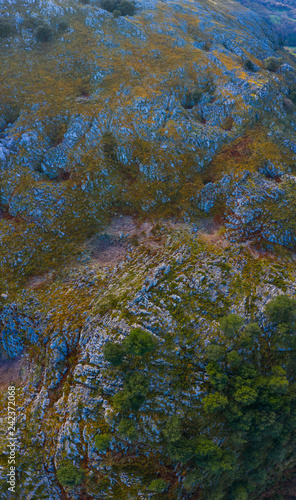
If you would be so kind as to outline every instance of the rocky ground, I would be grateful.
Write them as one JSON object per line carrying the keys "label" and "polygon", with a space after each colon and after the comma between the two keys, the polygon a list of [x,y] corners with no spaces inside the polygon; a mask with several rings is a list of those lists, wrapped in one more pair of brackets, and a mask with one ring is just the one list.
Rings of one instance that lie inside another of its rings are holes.
{"label": "rocky ground", "polygon": [[[2,352],[12,360],[1,363],[2,384],[14,380],[18,386],[18,498],[26,500],[145,499],[153,497],[141,472],[145,461],[153,473],[159,469],[172,485],[168,499],[188,499],[181,487],[183,479],[177,466],[166,467],[158,456],[163,452],[161,434],[167,415],[183,415],[191,405],[198,407],[201,393],[193,362],[219,330],[219,319],[230,312],[241,315],[246,322],[257,321],[265,332],[270,330],[263,310],[268,301],[280,294],[295,295],[295,153],[295,60],[280,47],[273,31],[254,14],[233,1],[136,1],[136,16],[115,17],[93,0],[86,4],[74,1],[4,0],[0,14],[15,27],[10,37],[1,38],[0,178],[0,316]],[[122,388],[123,378],[112,370],[101,352],[108,340],[121,341],[137,326],[153,334],[159,343],[159,351],[144,368],[150,383],[148,395],[137,419],[137,445],[120,436],[111,397]],[[65,458],[85,468],[84,484],[72,491],[62,487],[55,475]],[[113,435],[110,450],[98,453],[94,436],[107,430]],[[34,33],[40,19],[52,28],[51,41],[39,43]],[[265,70],[264,59],[284,57],[276,71]],[[2,475],[1,498],[12,498],[5,485],[5,469],[0,469]],[[0,465],[6,466],[5,434]],[[131,472],[124,460],[133,460],[137,468]],[[6,391],[1,394],[2,412],[6,403]],[[252,70],[246,68],[245,61],[252,61]],[[68,24],[61,30],[60,20]]]}

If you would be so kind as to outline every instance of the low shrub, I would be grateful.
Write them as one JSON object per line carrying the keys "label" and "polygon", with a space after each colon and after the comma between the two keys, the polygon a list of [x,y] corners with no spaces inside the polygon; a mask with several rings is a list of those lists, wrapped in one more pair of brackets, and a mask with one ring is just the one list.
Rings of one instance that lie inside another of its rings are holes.
{"label": "low shrub", "polygon": [[198,104],[201,99],[203,95],[203,92],[199,90],[195,89],[197,90],[189,91],[185,94],[185,96],[182,102],[183,103],[181,103],[184,109],[191,109]]}
{"label": "low shrub", "polygon": [[118,428],[118,432],[123,436],[129,439],[129,440],[133,440],[137,438],[137,433],[134,422],[133,421],[129,419],[123,418],[120,423]]}
{"label": "low shrub", "polygon": [[249,59],[245,59],[247,60],[244,60],[243,64],[244,68],[248,71],[255,72],[256,70],[255,66],[251,60]]}
{"label": "low shrub", "polygon": [[58,30],[62,32],[66,32],[69,28],[69,26],[68,22],[64,21],[60,21],[58,24]]}
{"label": "low shrub", "polygon": [[230,131],[232,129],[234,122],[233,118],[230,116],[228,116],[225,120],[223,124],[221,126],[222,129],[226,131]]}
{"label": "low shrub", "polygon": [[111,435],[109,434],[97,434],[99,435],[95,436],[95,444],[98,451],[106,451],[108,448],[110,444],[111,439]]}
{"label": "low shrub", "polygon": [[127,352],[134,355],[141,356],[149,352],[153,352],[157,346],[157,342],[153,336],[149,333],[139,328],[133,328],[127,338],[124,341],[124,346]]}
{"label": "low shrub", "polygon": [[125,353],[124,347],[120,344],[111,342],[109,342],[104,345],[103,353],[105,360],[109,362],[115,367],[120,365],[124,359]]}
{"label": "low shrub", "polygon": [[83,478],[83,471],[75,466],[74,464],[70,463],[68,464],[60,467],[57,471],[57,478],[61,485],[65,487],[73,488],[81,483]]}
{"label": "low shrub", "polygon": [[13,25],[6,19],[0,19],[0,38],[7,38],[11,36],[12,36],[13,33],[15,33],[15,29]]}
{"label": "low shrub", "polygon": [[157,493],[161,493],[166,489],[167,485],[167,483],[162,479],[154,479],[150,484],[148,488],[151,492]]}
{"label": "low shrub", "polygon": [[284,108],[286,111],[286,112],[290,113],[294,111],[294,104],[292,100],[288,98],[284,98],[283,100],[283,104]]}
{"label": "low shrub", "polygon": [[263,64],[264,68],[268,70],[268,71],[275,72],[278,70],[283,63],[283,59],[282,57],[278,58],[274,57],[269,57],[265,59],[264,58]]}
{"label": "low shrub", "polygon": [[48,42],[52,40],[54,33],[53,29],[51,27],[48,23],[44,22],[43,23],[38,25],[35,29],[34,31],[34,35],[37,41],[40,42]]}
{"label": "low shrub", "polygon": [[135,14],[136,8],[134,2],[133,2],[129,0],[101,0],[101,8],[102,8],[107,11],[113,13],[115,17],[124,16],[132,16]]}
{"label": "low shrub", "polygon": [[289,99],[295,104],[296,104],[296,88],[292,88],[290,91],[289,95]]}

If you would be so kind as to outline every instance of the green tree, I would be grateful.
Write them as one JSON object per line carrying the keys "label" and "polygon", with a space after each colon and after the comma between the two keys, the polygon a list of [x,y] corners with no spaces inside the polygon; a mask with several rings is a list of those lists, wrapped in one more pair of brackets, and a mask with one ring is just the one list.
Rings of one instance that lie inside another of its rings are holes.
{"label": "green tree", "polygon": [[54,34],[53,30],[49,24],[45,22],[43,22],[36,27],[34,31],[34,35],[37,41],[40,42],[48,42],[52,40]]}
{"label": "green tree", "polygon": [[229,314],[221,319],[220,324],[222,332],[223,331],[227,338],[233,338],[236,333],[238,333],[244,322],[243,318],[235,314]]}
{"label": "green tree", "polygon": [[136,411],[138,411],[144,401],[149,388],[149,381],[144,373],[132,372],[127,375],[123,386],[123,390],[113,396],[112,401],[114,408],[120,411],[126,411],[130,409]]}
{"label": "green tree", "polygon": [[228,398],[224,395],[219,393],[213,393],[215,394],[210,394],[206,396],[203,400],[203,403],[204,409],[206,413],[210,413],[219,412],[225,408],[228,402]]}
{"label": "green tree", "polygon": [[225,357],[226,350],[224,346],[216,344],[211,344],[206,347],[206,350],[205,354],[207,359],[214,362],[219,361]]}
{"label": "green tree", "polygon": [[247,386],[243,386],[237,390],[234,394],[234,399],[239,403],[243,405],[243,406],[252,404],[256,401],[258,393],[257,392],[254,388]]}
{"label": "green tree", "polygon": [[150,484],[148,488],[151,492],[157,493],[161,493],[167,488],[167,484],[163,479],[159,478],[160,479],[154,479]]}
{"label": "green tree", "polygon": [[11,36],[16,32],[15,28],[7,19],[1,18],[0,19],[0,38],[7,38]]}
{"label": "green tree", "polygon": [[118,428],[118,432],[125,437],[130,440],[135,440],[137,436],[137,431],[135,425],[135,424],[132,420],[125,418],[123,418],[120,423]]}
{"label": "green tree", "polygon": [[118,4],[116,8],[120,13],[123,16],[127,16],[125,15],[132,16],[135,14],[136,8],[134,2],[133,2],[129,0],[121,0],[119,4]]}
{"label": "green tree", "polygon": [[125,355],[125,350],[123,345],[118,343],[108,342],[107,342],[104,347],[103,349],[103,353],[105,360],[109,362],[115,367],[121,365]]}
{"label": "green tree", "polygon": [[110,444],[111,439],[111,435],[109,434],[99,434],[95,436],[95,444],[98,451],[106,451],[108,448]]}
{"label": "green tree", "polygon": [[283,59],[282,57],[278,58],[272,56],[265,59],[264,58],[263,64],[264,68],[268,70],[268,71],[275,72],[278,70],[283,63]]}
{"label": "green tree", "polygon": [[179,417],[177,416],[173,416],[168,419],[164,429],[163,428],[163,433],[167,441],[172,443],[176,442],[180,440],[182,436],[181,429],[181,422]]}
{"label": "green tree", "polygon": [[227,354],[227,361],[231,368],[237,368],[241,363],[242,359],[238,352],[235,349]]}
{"label": "green tree", "polygon": [[75,466],[74,464],[70,463],[67,464],[62,466],[58,469],[57,470],[57,478],[61,485],[65,487],[73,488],[81,483],[83,478],[83,471]]}
{"label": "green tree", "polygon": [[133,328],[127,338],[124,341],[124,346],[127,352],[134,355],[141,356],[145,355],[146,353],[153,352],[157,346],[157,342],[153,336],[149,333],[139,328]]}
{"label": "green tree", "polygon": [[286,295],[279,295],[268,303],[266,306],[266,311],[267,315],[271,322],[278,324],[290,324],[290,326],[294,326],[295,321],[296,317],[296,300]]}

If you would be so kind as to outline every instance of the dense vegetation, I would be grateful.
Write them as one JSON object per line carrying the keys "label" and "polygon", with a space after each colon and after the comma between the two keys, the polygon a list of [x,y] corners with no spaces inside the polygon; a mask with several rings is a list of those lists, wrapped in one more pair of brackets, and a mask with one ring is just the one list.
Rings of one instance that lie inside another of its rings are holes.
{"label": "dense vegetation", "polygon": [[[268,303],[265,310],[267,325],[263,329],[256,323],[244,324],[244,318],[232,313],[220,320],[220,332],[197,358],[192,359],[193,370],[199,373],[200,401],[197,406],[192,405],[184,416],[173,415],[164,423],[162,431],[163,441],[159,450],[165,463],[177,464],[183,478],[182,487],[190,495],[199,490],[205,499],[225,499],[242,500],[256,497],[261,488],[269,485],[295,461],[296,397],[296,300],[282,294]],[[112,403],[118,412],[118,432],[131,441],[137,440],[137,414],[149,390],[149,380],[145,374],[149,368],[153,336],[139,329],[132,332],[122,344],[106,343],[105,358],[125,374],[123,389],[113,397]],[[164,491],[166,487],[165,478],[156,478],[148,488],[156,493]],[[114,354],[121,346],[128,356],[124,365],[118,366],[118,358]],[[99,435],[99,443],[107,443],[107,437]]]}

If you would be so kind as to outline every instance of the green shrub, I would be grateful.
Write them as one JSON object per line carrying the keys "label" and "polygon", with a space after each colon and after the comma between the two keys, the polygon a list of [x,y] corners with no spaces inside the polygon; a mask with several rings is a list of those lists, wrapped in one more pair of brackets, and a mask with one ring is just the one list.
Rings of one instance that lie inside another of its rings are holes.
{"label": "green shrub", "polygon": [[220,322],[221,329],[223,332],[228,338],[232,338],[238,332],[242,326],[244,322],[243,318],[235,314],[229,314],[221,319]]}
{"label": "green shrub", "polygon": [[203,92],[197,89],[193,91],[188,91],[185,95],[185,97],[182,102],[182,105],[184,109],[191,109],[198,104],[201,99],[203,95]]}
{"label": "green shrub", "polygon": [[269,57],[265,59],[264,58],[263,64],[264,68],[268,70],[268,71],[275,72],[278,70],[283,63],[283,59],[282,57],[278,58],[274,57]]}
{"label": "green shrub", "polygon": [[48,42],[52,40],[54,34],[53,30],[48,23],[44,22],[43,23],[38,25],[35,29],[34,31],[34,35],[38,42]]}
{"label": "green shrub", "polygon": [[70,463],[68,464],[60,467],[57,471],[57,478],[60,483],[62,486],[72,488],[79,485],[82,481],[83,477],[83,471],[75,466],[74,464]]}
{"label": "green shrub", "polygon": [[206,353],[205,353],[207,360],[215,362],[221,360],[225,355],[226,351],[225,347],[220,345],[215,344],[211,344],[206,347]]}
{"label": "green shrub", "polygon": [[227,354],[227,361],[231,368],[235,368],[239,366],[242,360],[241,361],[241,357],[237,351],[232,351]]}
{"label": "green shrub", "polygon": [[123,343],[125,348],[127,352],[134,355],[141,356],[149,352],[153,352],[157,346],[157,342],[153,336],[149,333],[138,328],[133,328],[130,333]]}
{"label": "green shrub", "polygon": [[157,493],[161,493],[166,489],[167,485],[167,483],[162,479],[154,479],[150,484],[148,488],[151,492]]}
{"label": "green shrub", "polygon": [[131,409],[137,412],[145,400],[145,396],[148,390],[149,386],[149,382],[144,374],[136,372],[127,375],[126,379],[124,383],[123,390],[119,392],[113,396],[112,401],[114,408],[120,411],[126,411]]}
{"label": "green shrub", "polygon": [[117,3],[117,1],[115,0],[102,0],[101,3],[101,8],[109,12],[113,12],[116,7]]}
{"label": "green shrub", "polygon": [[130,440],[132,440],[136,439],[137,435],[137,433],[134,422],[133,421],[129,419],[123,418],[120,423],[118,428],[118,432],[122,435]]}
{"label": "green shrub", "polygon": [[215,394],[210,394],[203,399],[203,403],[205,411],[208,413],[212,413],[223,410],[226,406],[228,402],[227,396],[217,393],[213,393]]}
{"label": "green shrub", "polygon": [[170,417],[166,424],[164,430],[163,428],[163,433],[166,440],[171,443],[174,443],[180,440],[182,436],[181,431],[181,422],[178,416],[173,416],[171,417]]}
{"label": "green shrub", "polygon": [[117,5],[116,10],[118,10],[121,14],[123,16],[130,15],[128,16],[133,16],[135,13],[135,4],[129,0],[121,0],[121,2]]}
{"label": "green shrub", "polygon": [[95,444],[98,451],[106,451],[108,448],[110,444],[111,439],[111,435],[109,434],[99,434],[95,436]]}
{"label": "green shrub", "polygon": [[129,0],[101,0],[101,7],[109,12],[113,13],[115,17],[124,16],[129,15],[130,16],[134,15],[136,10],[134,2],[133,2]]}
{"label": "green shrub", "polygon": [[248,71],[255,72],[256,70],[256,69],[253,63],[250,59],[245,59],[247,60],[244,60],[243,64],[244,68]]}
{"label": "green shrub", "polygon": [[69,25],[68,22],[64,21],[60,21],[58,24],[58,30],[62,32],[64,32],[68,30],[69,29]]}
{"label": "green shrub", "polygon": [[137,372],[133,372],[133,373],[128,374],[124,383],[124,390],[129,393],[135,396],[139,397],[144,395],[147,393],[149,386],[149,381],[147,378],[146,374]]}
{"label": "green shrub", "polygon": [[121,365],[125,355],[125,350],[122,344],[110,342],[107,342],[104,347],[103,349],[103,353],[105,360],[109,362],[115,367]]}
{"label": "green shrub", "polygon": [[296,314],[295,316],[296,310],[296,300],[286,295],[279,295],[274,299],[269,302],[266,306],[266,312],[271,322],[278,324],[286,324],[293,323],[295,320]]}
{"label": "green shrub", "polygon": [[2,19],[4,18],[0,19],[0,38],[6,38],[12,35],[15,31],[15,29],[13,25],[6,19]]}

